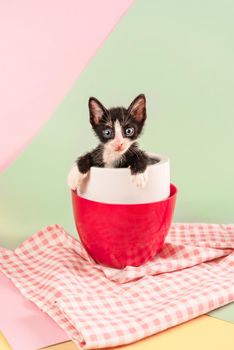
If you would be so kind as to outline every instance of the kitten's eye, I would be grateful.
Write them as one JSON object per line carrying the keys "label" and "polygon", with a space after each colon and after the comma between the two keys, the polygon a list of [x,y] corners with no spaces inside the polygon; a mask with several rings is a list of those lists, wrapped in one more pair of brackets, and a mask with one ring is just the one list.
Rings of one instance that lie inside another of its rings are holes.
{"label": "kitten's eye", "polygon": [[104,129],[103,132],[103,136],[106,138],[110,138],[112,135],[112,129],[108,128],[106,129]]}
{"label": "kitten's eye", "polygon": [[125,135],[128,136],[133,136],[134,132],[134,128],[133,127],[129,127],[125,129]]}

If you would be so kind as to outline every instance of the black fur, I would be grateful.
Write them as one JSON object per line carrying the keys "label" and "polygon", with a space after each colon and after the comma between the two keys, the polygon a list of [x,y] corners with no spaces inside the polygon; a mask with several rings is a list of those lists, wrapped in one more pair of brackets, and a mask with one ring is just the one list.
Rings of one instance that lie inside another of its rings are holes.
{"label": "black fur", "polygon": [[[105,143],[115,138],[115,131],[114,126],[117,119],[122,127],[122,132],[124,137],[128,137],[132,142],[138,139],[142,131],[146,118],[145,96],[141,94],[131,103],[128,109],[121,107],[112,108],[108,110],[95,98],[90,98],[89,100],[90,122],[95,133],[101,143],[92,151],[77,159],[77,164],[78,168],[81,173],[87,173],[92,166],[100,167],[104,167],[103,156],[104,147]],[[130,167],[131,173],[134,174],[145,172],[147,165],[152,164],[152,159],[144,152],[139,149],[137,142],[134,142],[121,157],[118,162],[115,163],[114,167],[121,168]],[[127,128],[133,128],[135,133],[131,136],[126,136],[125,132]],[[104,137],[103,132],[107,128],[111,130],[111,137],[107,138]]]}
{"label": "black fur", "polygon": [[96,135],[102,143],[105,143],[109,141],[109,139],[105,139],[102,134],[103,130],[107,127],[109,122],[113,126],[110,126],[110,127],[112,131],[112,139],[114,139],[115,135],[114,124],[116,120],[119,120],[120,124],[125,128],[133,127],[135,132],[133,136],[129,137],[132,140],[136,140],[139,136],[142,131],[144,123],[145,122],[138,122],[130,115],[128,115],[127,109],[123,107],[115,107],[117,108],[113,108],[109,109],[108,114],[104,114],[102,119],[99,124],[96,124],[92,122],[91,121],[92,127]]}
{"label": "black fur", "polygon": [[102,145],[98,145],[94,150],[82,156],[77,159],[77,165],[80,172],[84,174],[88,172],[89,171],[91,166],[102,167],[104,167],[103,159],[102,157],[103,151],[103,147]]}
{"label": "black fur", "polygon": [[[151,159],[146,153],[138,148],[138,145],[135,141],[130,147],[122,156],[119,161],[115,164],[115,168],[125,168],[130,167],[131,173],[134,174],[140,173],[145,171],[148,164],[149,165],[155,163],[155,160]],[[84,174],[88,172],[92,166],[99,167],[104,167],[105,165],[102,158],[103,149],[103,145],[98,145],[94,150],[82,156],[77,159],[77,165],[80,172]]]}

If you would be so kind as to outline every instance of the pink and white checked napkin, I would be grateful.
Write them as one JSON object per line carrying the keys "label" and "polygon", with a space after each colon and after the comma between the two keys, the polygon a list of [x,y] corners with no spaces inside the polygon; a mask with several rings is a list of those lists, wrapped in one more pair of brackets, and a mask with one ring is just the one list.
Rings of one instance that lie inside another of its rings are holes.
{"label": "pink and white checked napkin", "polygon": [[57,225],[50,226],[34,235],[18,247],[14,252],[0,247],[1,269],[28,299],[32,301],[51,316],[68,334],[79,346],[88,349],[115,346],[130,343],[205,313],[230,302],[234,300],[234,225],[186,224],[173,224],[163,249],[160,254],[156,256],[154,260],[140,267],[127,267],[123,270],[119,270],[97,265],[87,254],[80,242],[65,232],[61,226]]}

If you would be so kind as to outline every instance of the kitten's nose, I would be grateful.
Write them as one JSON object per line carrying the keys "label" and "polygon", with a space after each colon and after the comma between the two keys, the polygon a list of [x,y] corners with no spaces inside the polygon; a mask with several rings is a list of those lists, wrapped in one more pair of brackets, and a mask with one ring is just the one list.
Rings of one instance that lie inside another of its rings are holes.
{"label": "kitten's nose", "polygon": [[122,151],[123,149],[123,143],[119,143],[115,145],[115,151]]}

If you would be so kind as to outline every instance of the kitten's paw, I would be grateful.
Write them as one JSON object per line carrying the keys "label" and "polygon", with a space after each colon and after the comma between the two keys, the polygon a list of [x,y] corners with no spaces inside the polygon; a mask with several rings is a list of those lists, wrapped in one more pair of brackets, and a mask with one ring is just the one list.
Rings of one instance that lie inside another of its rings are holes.
{"label": "kitten's paw", "polygon": [[71,169],[68,175],[67,179],[67,183],[70,189],[75,190],[77,187],[79,175],[79,172],[76,164],[74,164]]}
{"label": "kitten's paw", "polygon": [[67,183],[70,189],[79,191],[81,188],[84,181],[88,175],[88,173],[83,174],[79,172],[78,168],[76,164],[74,164],[71,169],[68,175],[67,179]]}
{"label": "kitten's paw", "polygon": [[145,187],[148,180],[148,173],[146,169],[145,172],[141,173],[136,173],[138,174],[131,175],[131,181],[138,187],[143,188]]}

